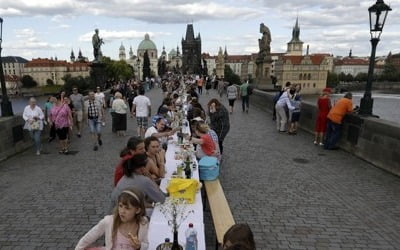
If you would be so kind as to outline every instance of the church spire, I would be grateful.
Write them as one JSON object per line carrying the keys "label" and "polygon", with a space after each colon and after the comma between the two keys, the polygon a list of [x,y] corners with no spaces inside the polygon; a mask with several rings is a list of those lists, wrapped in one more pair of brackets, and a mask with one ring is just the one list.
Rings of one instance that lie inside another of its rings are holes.
{"label": "church spire", "polygon": [[300,38],[300,29],[298,21],[298,17],[297,16],[295,26],[293,27],[292,36],[292,40],[293,42],[297,42],[301,41]]}
{"label": "church spire", "polygon": [[188,41],[192,41],[196,38],[194,38],[194,33],[193,24],[188,24],[187,26],[186,35],[186,39],[184,40]]}
{"label": "church spire", "polygon": [[71,53],[70,58],[71,62],[74,62],[75,61],[75,57],[73,49],[71,49]]}

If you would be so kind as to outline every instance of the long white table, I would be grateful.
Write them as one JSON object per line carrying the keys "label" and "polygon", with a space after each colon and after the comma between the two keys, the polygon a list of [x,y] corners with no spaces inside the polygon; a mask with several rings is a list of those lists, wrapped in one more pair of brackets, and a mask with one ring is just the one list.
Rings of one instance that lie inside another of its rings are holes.
{"label": "long white table", "polygon": [[[196,198],[194,204],[187,204],[187,210],[193,210],[194,212],[189,215],[182,223],[178,231],[178,241],[183,247],[185,244],[185,232],[188,227],[189,223],[193,223],[194,227],[197,231],[198,247],[199,250],[205,250],[205,240],[203,216],[203,207],[201,193],[199,190],[196,194]],[[158,245],[164,242],[165,238],[170,238],[171,243],[173,240],[173,233],[171,228],[168,224],[168,222],[160,210],[156,206],[151,216],[148,235],[149,241],[149,250],[155,250]],[[176,171],[177,166],[182,163],[182,160],[175,160],[175,152],[180,150],[179,147],[175,143],[177,140],[176,134],[173,140],[170,141],[168,145],[168,149],[166,153],[166,167],[165,165],[166,173],[165,178],[162,179],[160,187],[166,193],[166,188],[173,172]],[[199,180],[198,164],[194,155],[192,160],[195,162],[197,167],[192,172],[192,178]]]}

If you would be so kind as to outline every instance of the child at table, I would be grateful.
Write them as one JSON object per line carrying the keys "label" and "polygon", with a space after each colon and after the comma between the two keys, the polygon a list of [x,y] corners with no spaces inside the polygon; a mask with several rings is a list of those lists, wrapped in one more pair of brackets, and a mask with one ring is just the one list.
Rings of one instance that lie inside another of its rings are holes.
{"label": "child at table", "polygon": [[[117,204],[112,215],[105,216],[102,220],[80,239],[75,249],[76,250],[101,249],[105,249],[109,250],[114,249],[126,249],[133,250],[137,249],[144,250],[148,249],[148,230],[149,222],[145,214],[144,196],[142,192],[133,188],[125,190],[119,195]],[[86,248],[93,243],[103,235],[105,235],[105,247],[95,248]]]}

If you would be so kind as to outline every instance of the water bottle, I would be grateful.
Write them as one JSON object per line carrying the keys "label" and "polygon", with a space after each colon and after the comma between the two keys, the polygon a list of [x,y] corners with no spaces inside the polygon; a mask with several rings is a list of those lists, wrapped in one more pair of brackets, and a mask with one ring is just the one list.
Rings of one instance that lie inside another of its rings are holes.
{"label": "water bottle", "polygon": [[197,232],[193,227],[193,224],[191,223],[190,222],[189,227],[186,231],[185,236],[186,234],[186,241],[185,250],[196,250],[198,249]]}

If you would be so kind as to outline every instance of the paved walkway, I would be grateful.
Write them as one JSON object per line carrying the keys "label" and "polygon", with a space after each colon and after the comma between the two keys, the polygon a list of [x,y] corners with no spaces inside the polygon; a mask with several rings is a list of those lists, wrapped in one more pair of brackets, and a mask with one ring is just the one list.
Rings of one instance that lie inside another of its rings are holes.
{"label": "paved walkway", "polygon": [[[225,141],[225,153],[222,168],[221,181],[236,222],[247,222],[253,230],[258,249],[390,249],[397,249],[400,244],[400,179],[342,151],[325,151],[313,145],[311,135],[301,132],[296,136],[281,135],[276,132],[271,116],[251,106],[249,114],[241,113],[238,101],[235,113],[231,117],[231,130]],[[32,150],[0,163],[0,249],[71,249],[83,234],[102,218],[109,203],[109,196],[112,189],[113,170],[119,158],[119,150],[123,148],[128,137],[136,134],[135,121],[129,120],[127,138],[119,138],[112,134],[109,124],[104,128],[104,146],[94,153],[86,130],[81,139],[73,138],[71,150],[78,151],[75,155],[58,155],[55,142],[44,145],[49,153],[37,157]],[[208,249],[213,249],[214,237],[210,215],[206,212],[205,219]],[[149,92],[155,111],[161,101],[161,93],[158,89]],[[202,95],[201,102],[205,103],[209,97]],[[210,97],[216,97],[214,92]]]}

